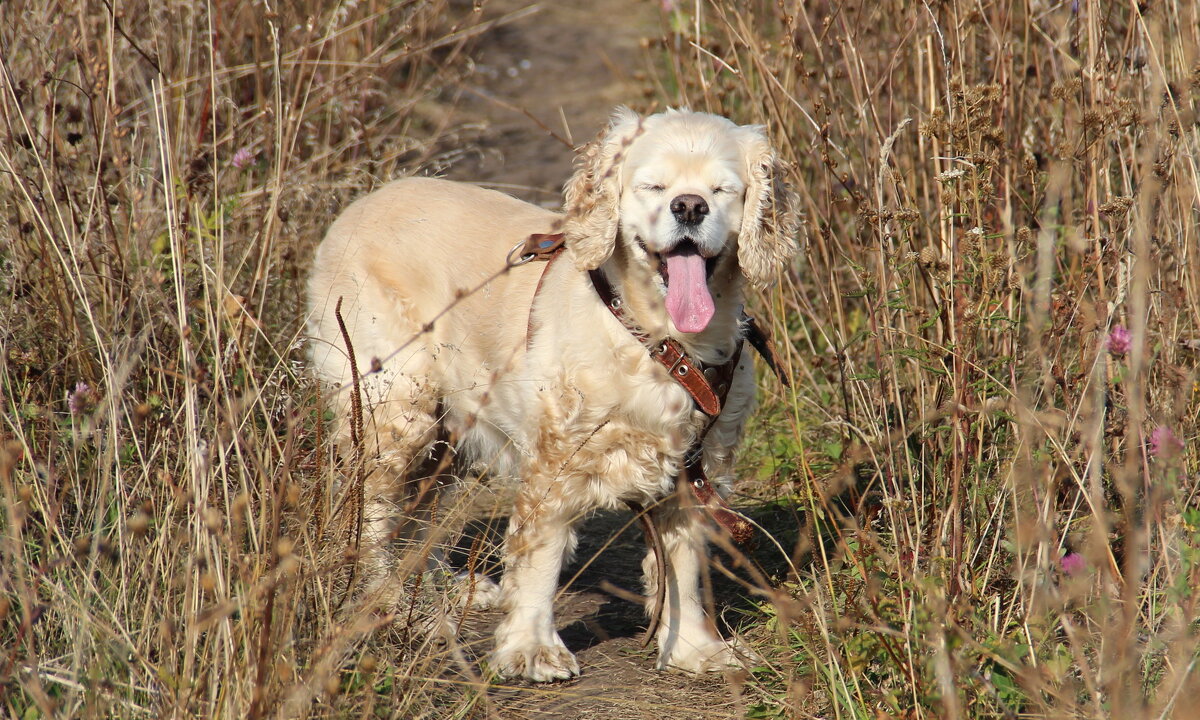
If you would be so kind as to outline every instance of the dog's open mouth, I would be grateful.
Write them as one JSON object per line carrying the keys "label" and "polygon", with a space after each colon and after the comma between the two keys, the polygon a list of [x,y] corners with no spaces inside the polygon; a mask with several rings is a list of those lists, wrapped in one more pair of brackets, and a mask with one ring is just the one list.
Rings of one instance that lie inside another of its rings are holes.
{"label": "dog's open mouth", "polygon": [[686,333],[696,333],[705,329],[715,313],[715,307],[707,282],[715,267],[717,258],[705,258],[691,239],[685,239],[669,250],[659,255],[659,269],[667,288],[666,309],[677,329]]}

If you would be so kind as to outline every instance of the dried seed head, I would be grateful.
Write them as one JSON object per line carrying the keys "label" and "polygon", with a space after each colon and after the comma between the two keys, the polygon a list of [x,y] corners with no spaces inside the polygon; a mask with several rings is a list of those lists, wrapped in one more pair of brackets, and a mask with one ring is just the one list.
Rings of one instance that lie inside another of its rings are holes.
{"label": "dried seed head", "polygon": [[1124,196],[1119,196],[1114,198],[1110,201],[1101,205],[1099,209],[1101,213],[1115,219],[1121,218],[1128,214],[1134,202],[1132,197]]}
{"label": "dried seed head", "polygon": [[139,510],[132,515],[128,521],[127,526],[130,532],[139,537],[145,536],[149,529],[151,517],[143,511]]}
{"label": "dried seed head", "polygon": [[967,232],[960,237],[958,242],[959,250],[962,254],[972,256],[976,255],[981,247],[981,243],[982,229],[977,227]]}
{"label": "dried seed head", "polygon": [[1076,77],[1062,81],[1053,85],[1050,93],[1052,98],[1060,100],[1065,100],[1071,97],[1078,95],[1082,86],[1082,82],[1080,78]]}
{"label": "dried seed head", "polygon": [[978,314],[975,308],[971,307],[967,307],[962,311],[961,320],[963,327],[968,328],[975,328],[978,324]]}
{"label": "dried seed head", "polygon": [[300,486],[296,483],[287,483],[285,494],[285,503],[290,508],[295,508],[300,505],[301,493]]}
{"label": "dried seed head", "polygon": [[376,657],[373,655],[368,653],[363,655],[359,662],[359,668],[362,673],[373,673],[376,671],[378,663]]}
{"label": "dried seed head", "polygon": [[933,266],[939,262],[941,255],[939,249],[932,245],[928,245],[921,249],[918,258],[922,266]]}

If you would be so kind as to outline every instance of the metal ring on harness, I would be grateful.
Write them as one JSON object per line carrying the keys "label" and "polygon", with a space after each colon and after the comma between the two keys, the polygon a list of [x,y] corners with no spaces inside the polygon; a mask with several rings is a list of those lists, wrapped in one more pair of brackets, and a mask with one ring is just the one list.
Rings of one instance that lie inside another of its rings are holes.
{"label": "metal ring on harness", "polygon": [[538,255],[535,253],[526,253],[519,256],[515,261],[513,258],[514,254],[526,247],[528,241],[520,241],[506,254],[506,261],[510,267],[516,267],[526,264],[534,259]]}

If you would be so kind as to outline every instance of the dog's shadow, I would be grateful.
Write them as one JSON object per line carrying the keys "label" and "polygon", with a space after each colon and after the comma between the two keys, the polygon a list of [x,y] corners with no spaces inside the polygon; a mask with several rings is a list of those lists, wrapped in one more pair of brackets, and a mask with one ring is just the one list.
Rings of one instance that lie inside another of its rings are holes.
{"label": "dog's shadow", "polygon": [[[642,593],[642,563],[648,549],[640,527],[628,511],[599,511],[578,526],[578,544],[573,560],[563,568],[554,605],[560,638],[574,654],[615,639],[643,637],[649,621],[638,599]],[[721,631],[736,630],[745,622],[752,622],[758,613],[752,587],[780,581],[794,565],[792,557],[803,528],[802,516],[791,503],[752,502],[735,507],[759,528],[752,541],[732,555],[713,545],[710,559],[722,567],[712,569],[711,601],[726,626]],[[470,522],[456,547],[447,558],[459,570],[472,566],[498,581],[500,573],[499,547],[509,518],[497,515]]]}

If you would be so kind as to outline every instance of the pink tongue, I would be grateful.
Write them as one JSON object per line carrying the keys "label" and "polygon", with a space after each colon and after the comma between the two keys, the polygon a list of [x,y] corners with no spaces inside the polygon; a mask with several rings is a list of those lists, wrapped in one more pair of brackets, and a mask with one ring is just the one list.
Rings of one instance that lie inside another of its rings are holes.
{"label": "pink tongue", "polygon": [[679,252],[673,251],[667,254],[667,285],[666,308],[678,331],[688,333],[700,332],[706,328],[714,314],[715,307],[707,286],[705,259],[692,248]]}

